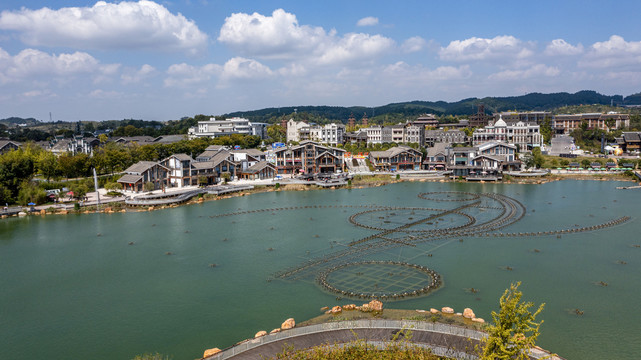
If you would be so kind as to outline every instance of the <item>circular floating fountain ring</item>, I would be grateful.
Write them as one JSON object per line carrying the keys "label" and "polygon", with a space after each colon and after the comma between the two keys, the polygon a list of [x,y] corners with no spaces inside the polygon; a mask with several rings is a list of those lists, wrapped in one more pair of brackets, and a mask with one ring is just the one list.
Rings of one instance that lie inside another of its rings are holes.
{"label": "circular floating fountain ring", "polygon": [[442,285],[441,276],[435,271],[423,266],[403,262],[387,261],[361,261],[341,264],[330,268],[320,273],[317,279],[318,283],[326,289],[341,296],[356,299],[377,299],[390,301],[425,295]]}
{"label": "circular floating fountain ring", "polygon": [[419,198],[432,201],[450,202],[467,201],[471,201],[478,200],[481,196],[478,194],[469,192],[453,191],[444,191],[440,192],[431,192],[419,193],[418,196]]}

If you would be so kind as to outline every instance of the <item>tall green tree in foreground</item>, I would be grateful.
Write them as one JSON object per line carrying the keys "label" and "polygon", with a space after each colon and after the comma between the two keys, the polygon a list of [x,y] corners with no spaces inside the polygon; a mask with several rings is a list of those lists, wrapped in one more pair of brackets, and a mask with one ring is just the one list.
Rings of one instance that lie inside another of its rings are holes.
{"label": "tall green tree in foreground", "polygon": [[500,313],[492,312],[493,323],[487,327],[488,337],[484,340],[484,344],[480,360],[509,359],[517,359],[524,360],[529,359],[527,353],[535,344],[536,340],[539,335],[539,328],[543,321],[537,322],[535,320],[536,316],[543,310],[545,304],[541,304],[533,314],[530,310],[534,305],[532,302],[521,302],[522,292],[518,290],[520,283],[515,284],[511,284],[510,288],[505,290],[504,294],[500,297]]}

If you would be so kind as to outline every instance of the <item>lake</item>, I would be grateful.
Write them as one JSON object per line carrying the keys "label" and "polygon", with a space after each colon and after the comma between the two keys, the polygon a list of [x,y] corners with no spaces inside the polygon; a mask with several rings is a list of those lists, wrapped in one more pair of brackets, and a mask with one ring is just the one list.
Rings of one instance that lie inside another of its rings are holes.
{"label": "lake", "polygon": [[[641,191],[616,189],[620,182],[564,180],[538,185],[405,182],[375,188],[269,192],[149,212],[12,218],[0,220],[0,359],[129,359],[146,352],[158,352],[179,359],[196,359],[209,347],[225,348],[262,330],[271,331],[291,316],[300,321],[319,315],[321,307],[367,301],[341,298],[318,285],[314,277],[329,265],[314,265],[320,259],[337,259],[336,263],[366,260],[395,261],[425,266],[440,273],[444,286],[431,294],[399,301],[385,301],[385,307],[408,309],[452,307],[457,311],[472,307],[477,316],[490,320],[490,311],[498,309],[498,299],[510,283],[520,281],[525,300],[545,304],[539,345],[568,359],[634,359],[641,353],[639,330],[641,287],[641,223],[638,210]],[[511,204],[523,204],[524,210],[499,228],[498,221],[484,231],[436,237],[438,230],[491,223],[501,212],[501,202],[485,195],[476,200],[475,194],[499,194]],[[491,233],[519,233],[576,229],[600,224],[629,215],[631,220],[599,230],[536,236],[495,236]],[[368,236],[413,223],[415,233],[391,232],[382,239],[365,240]],[[313,264],[297,275],[278,277],[304,264]]]}

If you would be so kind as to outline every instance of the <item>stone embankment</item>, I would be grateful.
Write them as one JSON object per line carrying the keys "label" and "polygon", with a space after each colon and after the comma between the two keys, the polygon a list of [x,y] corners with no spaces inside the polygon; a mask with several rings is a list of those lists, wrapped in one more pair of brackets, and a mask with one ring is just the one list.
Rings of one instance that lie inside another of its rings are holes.
{"label": "stone embankment", "polygon": [[[485,320],[476,317],[472,309],[467,308],[461,313],[456,313],[451,307],[444,307],[440,310],[435,309],[425,310],[383,310],[383,303],[377,300],[358,306],[354,304],[320,308],[326,314],[297,326],[293,318],[285,320],[280,327],[268,332],[264,330],[257,332],[254,338],[242,341],[226,349],[212,348],[205,351],[202,358],[207,360],[272,358],[281,353],[285,347],[293,349],[306,349],[329,344],[340,346],[358,339],[366,341],[368,347],[379,349],[403,336],[405,331],[411,331],[412,337],[404,339],[417,346],[430,348],[434,354],[454,359],[477,359],[476,346],[481,345],[486,333],[480,330]],[[535,346],[528,354],[530,359],[542,359],[563,360]],[[444,318],[454,320],[452,324],[435,321],[428,321],[430,316],[434,319]],[[424,320],[407,320],[406,315],[413,313]],[[346,315],[350,314],[358,314],[355,318]],[[404,316],[393,315],[400,313]]]}

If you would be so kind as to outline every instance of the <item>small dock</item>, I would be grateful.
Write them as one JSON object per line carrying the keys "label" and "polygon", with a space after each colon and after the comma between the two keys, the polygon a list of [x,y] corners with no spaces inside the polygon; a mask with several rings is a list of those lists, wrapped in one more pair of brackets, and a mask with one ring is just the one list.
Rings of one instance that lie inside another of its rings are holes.
{"label": "small dock", "polygon": [[205,190],[208,194],[221,195],[229,193],[255,189],[253,185],[217,185],[219,186],[215,186],[209,187]]}

